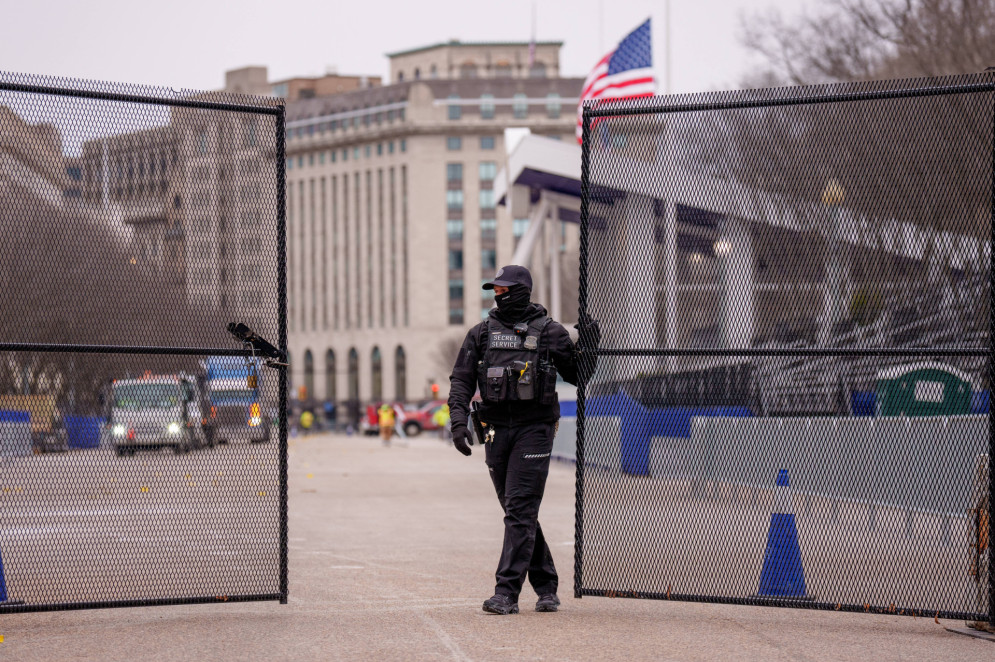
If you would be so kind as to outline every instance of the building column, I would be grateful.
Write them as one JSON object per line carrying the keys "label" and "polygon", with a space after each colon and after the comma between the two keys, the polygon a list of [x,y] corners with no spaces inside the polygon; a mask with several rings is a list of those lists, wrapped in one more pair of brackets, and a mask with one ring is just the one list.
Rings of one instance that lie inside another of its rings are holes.
{"label": "building column", "polygon": [[737,349],[749,348],[752,344],[755,322],[753,253],[752,244],[748,223],[740,219],[727,218],[723,225],[722,235],[715,248],[722,265],[723,283],[723,324],[722,335],[726,348]]}
{"label": "building column", "polygon": [[[655,229],[655,219],[652,198],[629,193],[623,203],[623,217],[624,238],[617,250],[621,257],[620,284],[622,333],[619,342],[620,348],[637,349],[654,347],[656,337],[656,300],[657,287],[654,267]],[[633,378],[640,371],[645,369],[645,359],[641,357],[626,357],[619,363],[624,368],[618,378]]]}

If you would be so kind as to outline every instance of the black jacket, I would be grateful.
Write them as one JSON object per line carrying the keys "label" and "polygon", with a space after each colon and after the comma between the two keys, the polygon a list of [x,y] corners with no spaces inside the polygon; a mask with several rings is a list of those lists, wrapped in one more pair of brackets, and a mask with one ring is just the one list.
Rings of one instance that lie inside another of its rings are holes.
{"label": "black jacket", "polygon": [[[483,358],[487,342],[487,325],[486,320],[470,329],[459,352],[450,380],[451,384],[448,402],[453,427],[468,426],[469,403],[477,390],[477,362]],[[558,400],[549,405],[541,405],[533,401],[516,401],[499,403],[481,403],[481,419],[491,424],[511,425],[557,421],[560,415]],[[550,321],[539,338],[538,349],[540,355],[545,355],[547,351],[558,373],[566,382],[576,385],[578,377],[577,354],[574,344],[563,326],[555,321]],[[531,302],[519,322],[527,322],[547,315],[546,308]],[[496,314],[496,309],[492,309],[491,315]]]}

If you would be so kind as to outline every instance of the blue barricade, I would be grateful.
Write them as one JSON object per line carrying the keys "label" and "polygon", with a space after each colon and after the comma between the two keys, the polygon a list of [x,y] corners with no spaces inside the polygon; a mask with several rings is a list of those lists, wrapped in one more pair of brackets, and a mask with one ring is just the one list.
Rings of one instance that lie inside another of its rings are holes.
{"label": "blue barricade", "polygon": [[651,441],[655,437],[672,437],[689,438],[691,434],[691,420],[696,417],[751,417],[754,413],[746,406],[681,407],[647,408],[630,397],[623,389],[613,395],[593,397],[585,403],[585,417],[610,416],[620,418],[620,446],[622,471],[634,475],[649,475]]}
{"label": "blue barricade", "polygon": [[95,448],[99,446],[101,428],[104,424],[104,419],[99,417],[75,416],[66,416],[64,420],[67,436],[67,445],[71,448]]}

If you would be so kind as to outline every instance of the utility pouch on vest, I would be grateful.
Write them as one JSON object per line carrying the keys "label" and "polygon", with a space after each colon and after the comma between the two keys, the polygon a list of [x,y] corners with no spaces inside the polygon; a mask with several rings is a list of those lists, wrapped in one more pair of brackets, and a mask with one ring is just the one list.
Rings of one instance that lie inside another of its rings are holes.
{"label": "utility pouch on vest", "polygon": [[508,399],[508,381],[505,369],[504,367],[487,367],[484,392],[481,397],[488,402],[500,402]]}
{"label": "utility pouch on vest", "polygon": [[539,404],[544,405],[552,405],[556,400],[556,388],[557,374],[554,366],[549,361],[541,361],[538,366],[536,379],[538,383],[539,393]]}
{"label": "utility pouch on vest", "polygon": [[517,400],[533,400],[535,396],[535,366],[534,362],[527,362],[515,361],[512,367],[512,375],[516,382]]}

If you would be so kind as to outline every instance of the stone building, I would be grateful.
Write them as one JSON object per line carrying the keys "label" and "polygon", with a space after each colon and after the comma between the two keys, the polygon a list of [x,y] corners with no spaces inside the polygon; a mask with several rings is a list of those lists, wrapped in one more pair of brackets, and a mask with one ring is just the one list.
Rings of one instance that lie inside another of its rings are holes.
{"label": "stone building", "polygon": [[[513,218],[495,199],[494,182],[506,159],[505,130],[516,126],[556,140],[572,141],[581,78],[559,78],[559,43],[538,43],[530,66],[529,43],[469,44],[455,42],[391,54],[391,85],[287,103],[288,318],[294,395],[308,399],[360,402],[387,400],[412,401],[431,396],[431,384],[438,384],[440,397],[448,393],[448,372],[467,327],[481,320],[494,302],[480,287],[501,264],[509,262],[529,220]],[[560,223],[559,250],[576,252],[577,226]]]}

